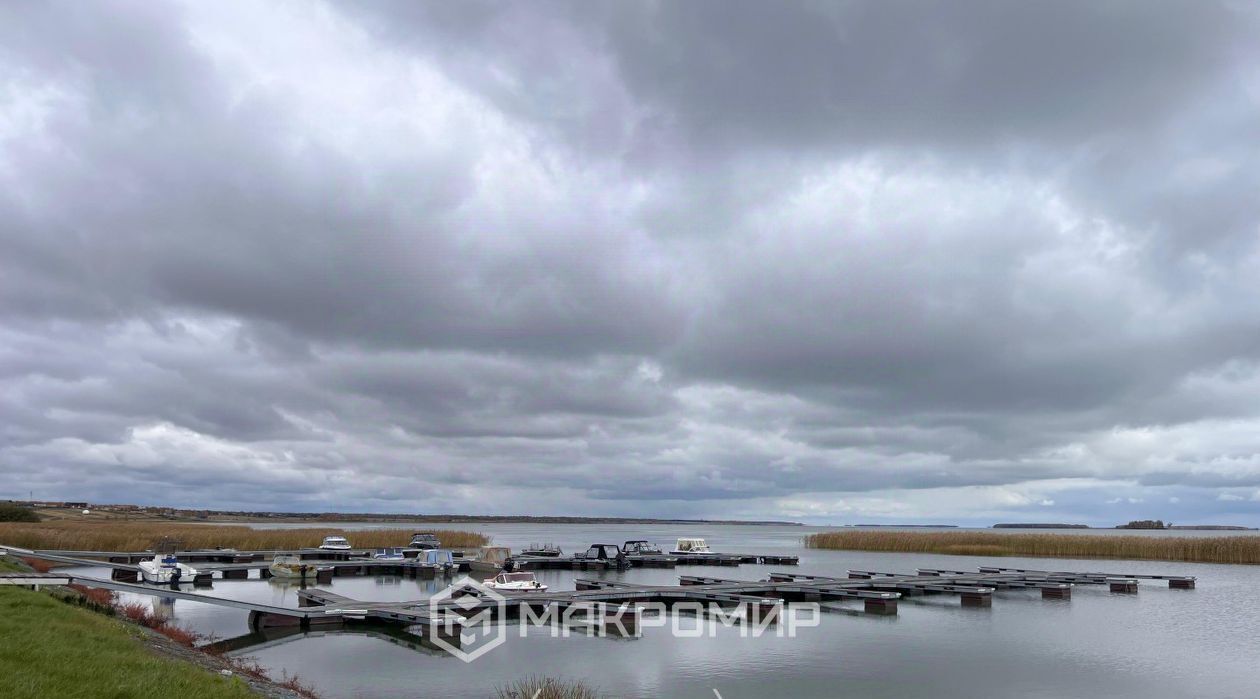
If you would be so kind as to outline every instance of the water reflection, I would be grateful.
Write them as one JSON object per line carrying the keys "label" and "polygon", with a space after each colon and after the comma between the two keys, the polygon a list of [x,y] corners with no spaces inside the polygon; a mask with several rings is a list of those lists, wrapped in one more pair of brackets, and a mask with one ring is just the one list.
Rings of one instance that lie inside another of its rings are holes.
{"label": "water reflection", "polygon": [[290,627],[279,627],[264,629],[207,644],[203,648],[212,653],[224,653],[235,656],[250,655],[286,644],[333,635],[348,637],[363,637],[384,641],[409,650],[434,656],[449,655],[447,650],[433,644],[422,635],[392,626],[376,625],[359,626],[344,625],[334,628],[326,628],[313,631]]}

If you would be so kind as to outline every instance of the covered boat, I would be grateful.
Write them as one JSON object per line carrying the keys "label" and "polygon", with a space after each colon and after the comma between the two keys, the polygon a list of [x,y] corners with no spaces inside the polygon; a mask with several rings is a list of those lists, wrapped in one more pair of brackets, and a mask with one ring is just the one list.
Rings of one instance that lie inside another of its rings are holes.
{"label": "covered boat", "polygon": [[469,569],[476,572],[495,572],[506,569],[513,564],[511,557],[511,551],[508,547],[494,546],[484,546],[479,548],[475,557],[469,561]]}
{"label": "covered boat", "polygon": [[394,561],[401,561],[405,559],[404,551],[404,547],[388,547],[378,549],[373,553],[372,557],[377,560]]}
{"label": "covered boat", "polygon": [[327,565],[322,567],[306,561],[302,561],[299,556],[289,554],[275,555],[269,567],[269,571],[272,576],[278,578],[294,578],[299,579],[306,578],[315,579],[320,571],[328,569]]}
{"label": "covered boat", "polygon": [[675,549],[670,552],[673,555],[719,555],[710,550],[705,540],[701,538],[677,538]]}
{"label": "covered boat", "polygon": [[421,558],[425,563],[436,566],[442,574],[449,574],[457,569],[452,552],[448,550],[440,549],[432,549],[423,552]]}
{"label": "covered boat", "polygon": [[627,555],[663,555],[663,551],[658,545],[653,544],[646,540],[630,540],[623,542],[622,551]]}

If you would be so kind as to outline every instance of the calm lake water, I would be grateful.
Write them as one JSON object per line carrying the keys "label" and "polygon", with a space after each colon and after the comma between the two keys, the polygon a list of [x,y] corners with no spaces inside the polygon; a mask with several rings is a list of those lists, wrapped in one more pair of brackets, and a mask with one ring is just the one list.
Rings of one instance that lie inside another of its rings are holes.
{"label": "calm lake water", "polygon": [[[1077,586],[1070,601],[1042,600],[1037,592],[998,591],[990,609],[962,608],[954,595],[903,599],[896,617],[865,616],[856,604],[839,605],[814,628],[801,628],[795,637],[743,637],[738,629],[708,623],[713,637],[674,638],[668,628],[645,628],[640,638],[551,637],[544,628],[521,639],[514,625],[506,644],[470,664],[383,633],[355,630],[294,635],[243,651],[276,675],[295,674],[325,697],[491,697],[502,684],[531,675],[583,680],[611,696],[713,698],[790,697],[1260,697],[1260,605],[1256,605],[1260,568],[1180,563],[973,557],[805,550],[800,539],[815,528],[756,526],[539,525],[498,524],[475,527],[515,550],[532,542],[555,542],[569,554],[591,543],[643,538],[669,546],[677,536],[703,536],[716,551],[798,554],[800,567],[743,565],[737,568],[687,567],[606,572],[539,571],[538,577],[554,589],[571,590],[577,577],[603,577],[639,583],[675,584],[680,573],[757,580],[776,570],[843,576],[848,569],[913,572],[919,566],[971,570],[981,565],[1125,573],[1160,573],[1198,576],[1196,590],[1169,590],[1161,582],[1145,581],[1137,595],[1112,594],[1101,586]],[[246,612],[181,600],[173,603],[153,602],[187,628],[223,639],[247,633]],[[326,588],[360,600],[415,600],[433,594],[445,583],[385,577],[338,577]],[[297,605],[296,587],[269,581],[216,581],[208,594],[289,606]],[[1150,536],[1234,534],[1229,532],[1144,532]]]}

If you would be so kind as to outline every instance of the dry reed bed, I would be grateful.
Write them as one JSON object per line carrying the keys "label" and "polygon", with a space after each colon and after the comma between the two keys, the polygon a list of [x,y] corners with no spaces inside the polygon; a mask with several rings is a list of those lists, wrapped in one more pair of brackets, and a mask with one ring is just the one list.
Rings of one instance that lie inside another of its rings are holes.
{"label": "dry reed bed", "polygon": [[[236,525],[217,526],[192,524],[138,523],[47,522],[43,523],[0,523],[0,544],[25,548],[50,550],[139,551],[150,549],[162,536],[174,539],[189,549],[222,547],[243,550],[294,549],[318,546],[325,536],[338,535],[347,537],[354,547],[370,548],[407,545],[412,532],[423,528],[347,531],[333,528],[259,529]],[[482,546],[489,542],[489,537],[478,532],[432,530],[445,547],[461,548]]]}
{"label": "dry reed bed", "polygon": [[498,688],[497,693],[497,699],[599,699],[600,695],[596,689],[580,681],[563,681],[555,678],[531,676]]}
{"label": "dry reed bed", "polygon": [[1103,535],[1025,534],[1006,534],[982,532],[906,532],[844,531],[812,534],[805,538],[806,548],[988,556],[1012,556],[1180,561],[1231,564],[1260,564],[1260,536],[1183,537]]}

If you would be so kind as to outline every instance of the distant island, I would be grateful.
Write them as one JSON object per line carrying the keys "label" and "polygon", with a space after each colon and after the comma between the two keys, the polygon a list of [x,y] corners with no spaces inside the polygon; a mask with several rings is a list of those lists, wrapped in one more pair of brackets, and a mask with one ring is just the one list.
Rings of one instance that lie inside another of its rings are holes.
{"label": "distant island", "polygon": [[1055,523],[999,523],[993,525],[993,528],[998,529],[1014,528],[1019,529],[1089,529],[1089,525],[1079,524]]}
{"label": "distant island", "polygon": [[1166,529],[1171,527],[1171,523],[1166,524],[1161,520],[1136,520],[1114,527],[1117,529]]}
{"label": "distant island", "polygon": [[1191,530],[1220,531],[1255,531],[1257,528],[1234,525],[1178,525],[1174,526],[1170,525],[1166,528],[1173,530]]}
{"label": "distant island", "polygon": [[1121,525],[1116,525],[1116,529],[1170,530],[1238,531],[1252,531],[1256,528],[1234,525],[1174,525],[1170,522],[1166,523],[1161,520],[1137,520]]}

